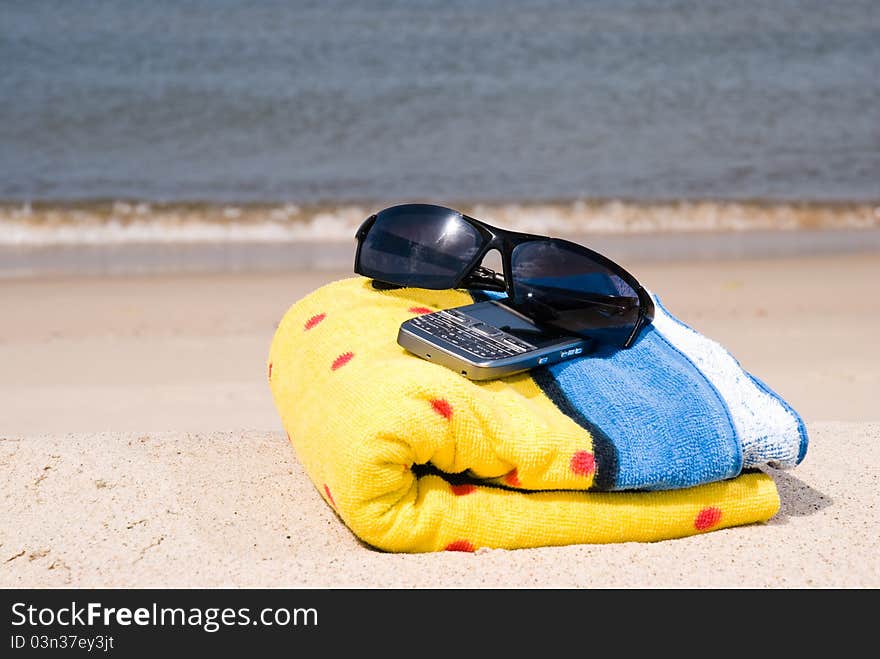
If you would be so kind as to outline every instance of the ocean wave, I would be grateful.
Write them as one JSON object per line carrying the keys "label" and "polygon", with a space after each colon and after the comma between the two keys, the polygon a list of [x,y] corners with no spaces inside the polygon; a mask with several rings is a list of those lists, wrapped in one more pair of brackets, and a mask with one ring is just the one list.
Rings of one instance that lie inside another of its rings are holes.
{"label": "ocean wave", "polygon": [[[118,201],[71,204],[0,204],[0,247],[20,246],[154,244],[326,242],[351,241],[363,220],[384,205],[357,204],[300,206],[293,204],[218,205],[214,204],[158,204]],[[880,206],[875,204],[694,201],[646,203],[614,200],[541,203],[483,203],[454,205],[462,211],[497,226],[519,231],[561,236],[643,234],[670,232],[738,232],[756,230],[859,229],[880,227]]]}

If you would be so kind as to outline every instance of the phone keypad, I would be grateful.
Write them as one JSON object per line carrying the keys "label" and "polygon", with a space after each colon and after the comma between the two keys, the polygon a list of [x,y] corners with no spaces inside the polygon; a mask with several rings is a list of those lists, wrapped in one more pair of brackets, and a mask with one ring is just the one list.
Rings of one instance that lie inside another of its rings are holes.
{"label": "phone keypad", "polygon": [[454,345],[464,351],[482,359],[497,359],[514,356],[535,349],[534,346],[498,328],[486,324],[453,309],[440,311],[412,318],[409,322],[420,330]]}

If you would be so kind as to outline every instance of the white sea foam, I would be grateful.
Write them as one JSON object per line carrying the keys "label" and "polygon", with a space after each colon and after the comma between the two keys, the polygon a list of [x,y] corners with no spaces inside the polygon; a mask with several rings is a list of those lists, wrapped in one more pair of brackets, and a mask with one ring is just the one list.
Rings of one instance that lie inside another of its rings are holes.
{"label": "white sea foam", "polygon": [[[239,206],[189,205],[152,205],[141,202],[115,202],[64,206],[0,205],[0,246],[29,246],[154,244],[327,242],[352,240],[360,223],[383,205],[351,205],[303,207],[292,204]],[[670,232],[705,232],[880,227],[880,208],[870,204],[788,204],[713,202],[635,203],[619,201],[595,202],[580,201],[537,204],[476,204],[456,206],[464,212],[502,228],[552,235],[610,235]]]}

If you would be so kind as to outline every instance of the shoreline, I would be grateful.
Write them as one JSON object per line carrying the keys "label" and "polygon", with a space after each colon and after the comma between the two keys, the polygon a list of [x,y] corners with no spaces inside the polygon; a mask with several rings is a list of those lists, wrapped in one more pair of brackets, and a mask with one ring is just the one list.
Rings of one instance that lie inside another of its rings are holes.
{"label": "shoreline", "polygon": [[[60,203],[46,201],[18,204],[0,201],[0,279],[52,276],[243,272],[346,269],[352,266],[356,232],[366,216],[387,205],[373,202],[308,204],[278,203],[227,204],[208,202],[93,201]],[[621,261],[705,260],[804,256],[880,251],[880,202],[791,202],[707,200],[647,201],[599,199],[540,202],[472,202],[449,205],[497,226],[513,230],[567,238]]]}
{"label": "shoreline", "polygon": [[[0,280],[66,276],[132,275],[243,272],[263,273],[314,270],[323,271],[352,269],[356,242],[353,233],[348,239],[259,242],[219,241],[180,243],[131,242],[115,244],[59,244],[12,246],[0,244]],[[555,235],[586,245],[624,265],[628,262],[710,261],[723,260],[807,257],[811,256],[880,253],[880,227],[870,228],[722,231],[671,231],[627,234],[563,233]]]}
{"label": "shoreline", "polygon": [[[222,204],[218,203],[157,203],[141,201],[27,202],[0,202],[0,246],[89,245],[242,242],[263,243],[349,240],[366,217],[386,206],[413,201],[403,199],[382,203],[373,201],[313,204],[279,203]],[[789,202],[708,200],[646,201],[617,199],[537,201],[461,202],[428,199],[419,201],[447,205],[497,226],[518,231],[544,234],[627,235],[703,232],[744,232],[762,230],[880,229],[880,202]]]}

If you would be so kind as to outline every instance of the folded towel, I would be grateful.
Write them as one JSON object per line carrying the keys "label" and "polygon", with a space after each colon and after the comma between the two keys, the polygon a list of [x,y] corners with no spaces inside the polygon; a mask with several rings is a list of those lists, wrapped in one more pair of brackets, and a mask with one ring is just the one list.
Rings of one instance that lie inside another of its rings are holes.
{"label": "folded towel", "polygon": [[297,456],[321,494],[359,539],[382,550],[412,552],[660,540],[770,519],[780,505],[774,483],[759,466],[792,467],[804,458],[808,438],[798,415],[773,391],[746,372],[721,346],[680,323],[656,300],[656,319],[629,350],[606,351],[499,380],[474,383],[444,367],[409,354],[395,342],[400,323],[413,315],[470,303],[475,298],[465,291],[412,289],[377,291],[366,278],[354,277],[325,285],[292,305],[277,328],[269,351],[268,374],[273,399]]}

